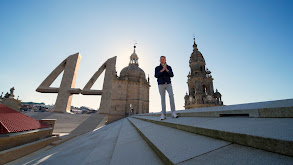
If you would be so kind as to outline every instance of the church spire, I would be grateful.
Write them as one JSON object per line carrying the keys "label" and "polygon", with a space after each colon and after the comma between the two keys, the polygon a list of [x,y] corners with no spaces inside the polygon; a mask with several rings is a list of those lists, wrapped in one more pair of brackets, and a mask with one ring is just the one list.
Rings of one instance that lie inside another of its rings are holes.
{"label": "church spire", "polygon": [[134,52],[135,54],[135,50],[136,46],[134,44]]}
{"label": "church spire", "polygon": [[193,50],[197,50],[197,45],[195,41],[195,37],[194,36],[193,41],[194,39]]}
{"label": "church spire", "polygon": [[134,45],[134,50],[131,56],[130,55],[130,60],[129,65],[137,65],[138,67],[138,57],[135,51],[136,47],[136,45]]}

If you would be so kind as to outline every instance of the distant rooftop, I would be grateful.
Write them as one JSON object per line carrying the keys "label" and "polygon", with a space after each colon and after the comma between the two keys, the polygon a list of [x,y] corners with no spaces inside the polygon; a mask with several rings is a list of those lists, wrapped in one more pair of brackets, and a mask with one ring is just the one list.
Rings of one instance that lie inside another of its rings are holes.
{"label": "distant rooftop", "polygon": [[4,134],[20,132],[25,131],[38,129],[45,128],[51,127],[50,126],[40,121],[25,115],[1,104],[0,105],[0,134]]}

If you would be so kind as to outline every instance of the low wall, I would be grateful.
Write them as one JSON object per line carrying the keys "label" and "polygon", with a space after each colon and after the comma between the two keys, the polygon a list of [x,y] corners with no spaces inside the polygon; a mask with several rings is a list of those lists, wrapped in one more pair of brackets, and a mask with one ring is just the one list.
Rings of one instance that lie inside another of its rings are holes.
{"label": "low wall", "polygon": [[11,148],[15,147],[32,142],[45,138],[50,136],[53,129],[51,128],[42,128],[44,129],[40,129],[27,131],[20,132],[7,134],[1,134],[0,137],[0,151],[6,150]]}
{"label": "low wall", "polygon": [[12,161],[22,157],[36,151],[41,149],[47,146],[53,142],[59,139],[58,136],[53,136],[51,137],[50,137],[36,141],[19,146],[15,147],[2,151],[0,151],[0,163],[1,165]]}
{"label": "low wall", "polygon": [[51,126],[52,128],[52,130],[48,133],[51,135],[52,135],[56,121],[58,119],[41,119],[43,120],[39,120],[42,121],[44,123],[45,123]]}

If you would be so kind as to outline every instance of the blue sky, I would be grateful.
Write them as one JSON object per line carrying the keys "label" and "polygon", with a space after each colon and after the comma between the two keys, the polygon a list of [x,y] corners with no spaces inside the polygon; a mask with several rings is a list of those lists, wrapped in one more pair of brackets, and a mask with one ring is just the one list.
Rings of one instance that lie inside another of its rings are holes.
{"label": "blue sky", "polygon": [[[143,1],[71,1],[67,0],[59,1],[45,1],[30,0],[24,1],[4,0],[0,2],[0,47],[1,53],[0,92],[8,92],[11,87],[15,87],[15,93],[23,101],[43,102],[54,105],[57,94],[44,94],[35,92],[35,90],[54,68],[69,55],[80,52],[82,56],[75,88],[82,88],[105,60],[117,55],[117,69],[118,75],[122,68],[128,65],[129,57],[133,51],[133,44],[137,43],[137,51],[140,66],[150,78],[151,83],[150,94],[150,112],[160,112],[160,99],[154,73],[155,66],[159,64],[159,57],[164,54],[167,58],[167,63],[172,66],[175,76],[172,81],[175,95],[176,109],[183,109],[184,101],[183,97],[188,89],[186,82],[189,69],[189,57],[192,52],[193,36],[195,36],[196,42],[206,61],[207,66],[212,72],[214,79],[214,87],[221,92],[223,101],[226,105],[292,98],[293,88],[292,44],[293,40],[293,1],[277,0],[273,1],[265,0],[229,0],[157,1],[153,0]],[[72,105],[77,106],[83,105],[98,108],[101,96],[92,96],[74,95]],[[93,87],[100,90],[102,86],[101,77]],[[58,87],[61,79],[59,77],[52,85]]]}

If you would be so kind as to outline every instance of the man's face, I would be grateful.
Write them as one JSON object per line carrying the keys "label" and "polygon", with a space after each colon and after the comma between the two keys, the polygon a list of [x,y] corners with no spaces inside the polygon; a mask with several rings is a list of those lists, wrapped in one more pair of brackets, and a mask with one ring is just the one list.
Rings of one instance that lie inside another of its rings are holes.
{"label": "man's face", "polygon": [[166,61],[165,57],[160,57],[160,62],[161,64],[165,64],[166,62]]}

